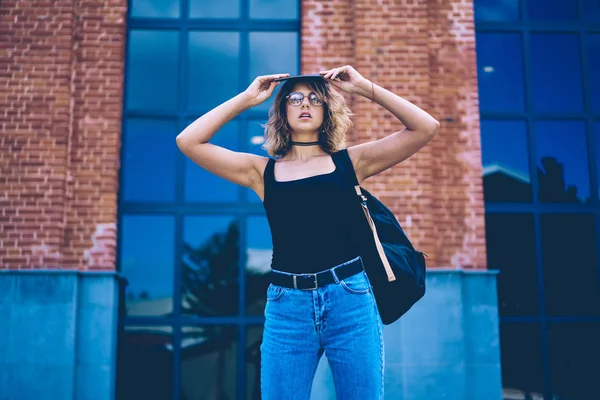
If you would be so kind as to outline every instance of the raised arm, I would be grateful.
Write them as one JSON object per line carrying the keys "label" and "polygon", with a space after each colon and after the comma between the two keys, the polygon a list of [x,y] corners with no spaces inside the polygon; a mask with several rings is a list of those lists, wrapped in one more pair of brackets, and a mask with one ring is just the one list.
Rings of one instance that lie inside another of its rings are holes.
{"label": "raised arm", "polygon": [[227,180],[256,190],[262,183],[262,173],[268,159],[254,154],[232,151],[222,147],[209,143],[210,139],[228,122],[242,112],[263,102],[270,97],[279,82],[273,82],[276,78],[288,76],[288,74],[258,76],[246,90],[210,111],[197,119],[183,130],[176,138],[177,145],[184,154],[201,167]]}

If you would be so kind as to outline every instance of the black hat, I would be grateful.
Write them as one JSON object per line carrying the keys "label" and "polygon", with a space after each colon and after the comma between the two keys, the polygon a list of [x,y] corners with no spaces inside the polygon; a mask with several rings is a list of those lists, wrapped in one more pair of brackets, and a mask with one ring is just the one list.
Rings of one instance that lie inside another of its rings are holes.
{"label": "black hat", "polygon": [[278,78],[273,81],[277,82],[291,80],[313,79],[324,79],[323,75],[317,74],[304,74],[306,75],[289,76],[291,77]]}

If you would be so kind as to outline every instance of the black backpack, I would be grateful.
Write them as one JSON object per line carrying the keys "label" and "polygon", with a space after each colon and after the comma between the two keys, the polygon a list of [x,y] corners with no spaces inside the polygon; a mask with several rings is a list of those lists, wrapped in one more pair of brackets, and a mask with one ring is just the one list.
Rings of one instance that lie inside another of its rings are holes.
{"label": "black backpack", "polygon": [[365,269],[371,283],[382,322],[387,325],[394,322],[408,311],[425,293],[425,279],[426,271],[425,258],[426,254],[414,248],[402,229],[395,215],[380,201],[366,190],[360,187],[348,151],[345,149],[332,154],[332,159],[348,186],[348,195],[350,202],[352,223],[357,227],[362,246],[360,254],[364,261]]}

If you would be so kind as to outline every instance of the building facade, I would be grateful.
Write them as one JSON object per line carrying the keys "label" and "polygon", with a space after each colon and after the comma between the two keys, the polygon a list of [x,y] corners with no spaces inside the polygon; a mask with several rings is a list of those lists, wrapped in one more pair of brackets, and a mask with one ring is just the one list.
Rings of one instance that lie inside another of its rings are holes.
{"label": "building facade", "polygon": [[[260,338],[271,251],[270,231],[261,203],[253,192],[211,175],[185,158],[175,146],[175,136],[199,116],[244,90],[257,75],[311,73],[349,63],[365,77],[424,108],[442,123],[439,136],[412,158],[365,182],[365,186],[390,207],[413,242],[428,254],[427,295],[398,322],[386,327],[386,399],[593,399],[595,377],[600,376],[600,271],[597,251],[600,240],[600,4],[594,0],[437,0],[378,2],[355,0],[128,0],[5,0],[0,3],[2,137],[0,143],[0,327],[0,399],[259,399]],[[233,150],[266,155],[260,144],[272,99],[235,117],[216,134],[212,142]],[[345,96],[355,114],[347,145],[378,139],[403,128],[393,115],[365,98]],[[334,398],[331,377],[324,359],[315,376],[313,399]]]}

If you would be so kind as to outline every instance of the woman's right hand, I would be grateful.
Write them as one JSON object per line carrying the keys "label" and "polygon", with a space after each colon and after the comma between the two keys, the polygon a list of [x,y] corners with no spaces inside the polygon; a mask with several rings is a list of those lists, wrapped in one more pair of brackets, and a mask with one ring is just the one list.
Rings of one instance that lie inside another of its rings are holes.
{"label": "woman's right hand", "polygon": [[275,88],[280,82],[273,81],[278,78],[282,78],[290,76],[289,74],[276,74],[272,75],[259,76],[253,81],[250,85],[244,92],[250,103],[250,106],[253,107],[258,105],[270,98]]}

